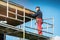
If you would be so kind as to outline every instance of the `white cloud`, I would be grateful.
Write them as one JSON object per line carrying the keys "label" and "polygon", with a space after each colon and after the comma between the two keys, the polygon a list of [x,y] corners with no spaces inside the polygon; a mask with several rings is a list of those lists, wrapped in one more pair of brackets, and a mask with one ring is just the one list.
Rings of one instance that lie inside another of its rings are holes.
{"label": "white cloud", "polygon": [[57,36],[53,39],[56,40],[60,40],[60,36]]}
{"label": "white cloud", "polygon": [[54,36],[56,37],[53,37],[49,40],[60,40],[60,36]]}

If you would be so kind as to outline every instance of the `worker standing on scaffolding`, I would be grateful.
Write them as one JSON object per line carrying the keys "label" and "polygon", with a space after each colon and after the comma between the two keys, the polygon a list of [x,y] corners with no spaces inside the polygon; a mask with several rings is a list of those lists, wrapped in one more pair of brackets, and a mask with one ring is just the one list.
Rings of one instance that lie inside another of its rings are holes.
{"label": "worker standing on scaffolding", "polygon": [[[34,9],[36,9],[36,13],[32,13],[32,16],[36,17],[37,26],[38,30],[38,34],[41,35],[42,35],[42,13],[39,6],[38,6]],[[40,30],[40,31],[39,32],[39,30]]]}

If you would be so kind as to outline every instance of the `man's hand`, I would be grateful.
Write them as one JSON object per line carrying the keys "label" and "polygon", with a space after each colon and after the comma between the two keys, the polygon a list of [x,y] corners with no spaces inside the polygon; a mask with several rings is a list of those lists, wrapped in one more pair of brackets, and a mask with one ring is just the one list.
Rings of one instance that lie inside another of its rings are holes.
{"label": "man's hand", "polygon": [[32,14],[36,14],[34,12],[30,12]]}

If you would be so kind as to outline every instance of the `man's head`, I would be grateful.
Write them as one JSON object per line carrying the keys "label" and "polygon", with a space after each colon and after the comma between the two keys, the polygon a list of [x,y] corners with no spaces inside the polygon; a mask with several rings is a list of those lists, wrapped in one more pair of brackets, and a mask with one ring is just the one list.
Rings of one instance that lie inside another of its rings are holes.
{"label": "man's head", "polygon": [[34,9],[36,9],[36,11],[40,11],[40,7],[38,6]]}

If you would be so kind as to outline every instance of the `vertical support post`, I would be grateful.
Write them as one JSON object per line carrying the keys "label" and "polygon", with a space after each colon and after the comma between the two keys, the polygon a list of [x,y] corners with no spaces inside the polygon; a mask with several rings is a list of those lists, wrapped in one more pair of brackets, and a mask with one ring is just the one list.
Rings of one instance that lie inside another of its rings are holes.
{"label": "vertical support post", "polygon": [[20,40],[22,39],[20,38],[19,38]]}
{"label": "vertical support post", "polygon": [[24,24],[23,22],[23,40],[25,40],[25,6],[24,8],[24,13],[23,18],[24,16],[23,20]]}
{"label": "vertical support post", "polygon": [[48,23],[47,25],[47,33],[48,31]]}
{"label": "vertical support post", "polygon": [[8,5],[9,0],[7,0],[7,18],[8,16],[8,8],[9,10]]}
{"label": "vertical support post", "polygon": [[16,9],[16,20],[17,18],[17,7]]}
{"label": "vertical support post", "polygon": [[31,19],[31,28],[32,26],[32,17]]}
{"label": "vertical support post", "polygon": [[4,40],[6,40],[6,33],[4,33]]}
{"label": "vertical support post", "polygon": [[54,34],[54,16],[52,21],[53,23],[52,33]]}

